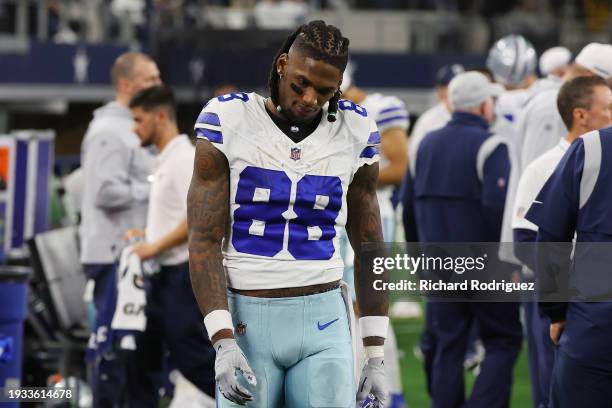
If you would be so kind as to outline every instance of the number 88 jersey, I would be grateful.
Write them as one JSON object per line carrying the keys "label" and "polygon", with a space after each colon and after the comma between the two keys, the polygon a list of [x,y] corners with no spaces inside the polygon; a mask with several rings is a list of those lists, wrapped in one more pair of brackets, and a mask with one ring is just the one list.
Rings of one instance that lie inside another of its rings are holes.
{"label": "number 88 jersey", "polygon": [[265,109],[265,99],[254,93],[234,93],[215,98],[208,102],[198,117],[195,127],[196,137],[208,140],[227,157],[230,170],[230,223],[223,246],[224,261],[229,287],[240,289],[266,289],[304,286],[324,283],[341,279],[344,267],[339,248],[339,232],[345,227],[347,215],[346,196],[349,184],[360,166],[377,162],[380,139],[375,123],[368,117],[365,109],[349,101],[340,100],[336,123],[327,121],[325,110],[318,128],[301,142],[295,143],[276,126]]}

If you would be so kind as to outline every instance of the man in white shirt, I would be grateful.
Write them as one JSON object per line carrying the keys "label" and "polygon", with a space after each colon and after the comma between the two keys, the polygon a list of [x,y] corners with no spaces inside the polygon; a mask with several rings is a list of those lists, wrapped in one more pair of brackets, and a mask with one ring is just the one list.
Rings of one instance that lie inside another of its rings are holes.
{"label": "man in white shirt", "polygon": [[[151,278],[151,289],[147,299],[147,330],[145,335],[153,339],[161,336],[170,353],[170,360],[183,376],[212,398],[215,391],[214,368],[215,354],[207,335],[198,306],[192,291],[189,273],[187,238],[187,212],[186,201],[193,168],[195,149],[187,136],[178,134],[174,98],[171,90],[162,86],[155,86],[144,90],[135,95],[129,104],[135,123],[135,130],[143,147],[154,145],[160,153],[156,158],[151,183],[151,189],[145,233],[145,242],[137,244],[132,249],[143,261],[155,257],[161,266],[160,272]],[[162,358],[156,355],[151,358]]]}
{"label": "man in white shirt", "polygon": [[[526,168],[519,182],[513,214],[513,230],[515,246],[515,255],[522,261],[524,280],[534,280],[533,272],[535,265],[535,245],[525,243],[535,243],[538,227],[525,218],[525,214],[573,141],[587,132],[612,125],[612,92],[606,82],[598,76],[590,77],[579,77],[567,82],[561,87],[557,100],[558,110],[569,132],[557,145],[529,164]],[[526,331],[528,339],[530,376],[532,381],[532,393],[534,397],[534,405],[547,407],[549,403],[549,393],[554,353],[549,334],[550,321],[540,311],[535,297],[524,302]]]}

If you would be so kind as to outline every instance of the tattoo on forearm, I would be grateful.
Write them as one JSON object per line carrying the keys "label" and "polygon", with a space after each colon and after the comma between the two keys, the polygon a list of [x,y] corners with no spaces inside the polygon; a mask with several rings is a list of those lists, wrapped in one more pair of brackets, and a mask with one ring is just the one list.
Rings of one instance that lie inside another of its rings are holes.
{"label": "tattoo on forearm", "polygon": [[378,172],[378,164],[364,166],[358,170],[349,188],[347,199],[348,210],[347,231],[350,241],[355,253],[354,269],[355,277],[355,283],[360,311],[363,316],[374,315],[387,315],[388,309],[388,293],[381,291],[375,291],[372,284],[375,279],[386,279],[381,276],[375,276],[370,270],[362,268],[362,245],[366,243],[378,243],[382,244],[384,240],[376,191]]}
{"label": "tattoo on forearm", "polygon": [[193,290],[203,316],[216,309],[228,309],[227,300],[226,284],[221,247],[222,240],[225,235],[228,221],[229,202],[229,165],[224,155],[207,141],[198,141],[196,148],[196,155],[193,174],[187,200],[189,239],[189,255],[190,273]]}

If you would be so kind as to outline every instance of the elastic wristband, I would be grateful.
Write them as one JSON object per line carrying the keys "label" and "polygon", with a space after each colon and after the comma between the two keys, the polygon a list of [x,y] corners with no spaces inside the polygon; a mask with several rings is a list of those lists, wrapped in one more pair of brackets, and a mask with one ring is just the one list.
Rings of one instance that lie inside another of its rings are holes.
{"label": "elastic wristband", "polygon": [[384,346],[367,346],[365,347],[364,348],[364,352],[367,360],[368,359],[373,358],[384,357]]}
{"label": "elastic wristband", "polygon": [[204,319],[204,323],[210,340],[219,330],[227,329],[234,331],[232,319],[229,311],[220,309],[221,310],[215,310],[207,314]]}
{"label": "elastic wristband", "polygon": [[361,338],[372,337],[379,337],[386,338],[387,336],[389,322],[389,318],[385,316],[366,316],[360,318],[359,322],[361,333]]}

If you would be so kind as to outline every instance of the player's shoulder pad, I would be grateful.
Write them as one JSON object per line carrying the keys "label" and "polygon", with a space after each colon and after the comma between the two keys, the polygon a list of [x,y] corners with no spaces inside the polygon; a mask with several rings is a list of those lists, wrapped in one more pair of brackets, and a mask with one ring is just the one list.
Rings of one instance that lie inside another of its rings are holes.
{"label": "player's shoulder pad", "polygon": [[384,95],[381,99],[380,107],[381,105],[381,111],[402,110],[400,109],[406,110],[406,104],[399,98],[395,96],[389,95]]}
{"label": "player's shoulder pad", "polygon": [[[343,99],[338,100],[338,112],[339,112],[350,117],[355,116],[357,120],[359,117],[366,118],[368,117],[368,111],[363,106],[359,105],[352,101]],[[350,113],[354,113],[354,115]]]}
{"label": "player's shoulder pad", "polygon": [[341,119],[342,126],[346,126],[347,128],[353,136],[359,139],[367,139],[366,135],[375,130],[376,127],[374,122],[365,108],[351,101],[342,99],[338,101],[338,114]]}
{"label": "player's shoulder pad", "polygon": [[375,123],[368,114],[367,110],[351,101],[341,99],[338,103],[338,111],[341,116],[341,120],[342,126],[345,126],[350,134],[355,146],[357,147],[360,158],[368,160],[376,158],[379,152],[379,146],[381,138]]}
{"label": "player's shoulder pad", "polygon": [[213,143],[223,144],[223,133],[240,123],[248,108],[248,104],[254,100],[254,94],[249,94],[242,92],[235,92],[213,98],[207,102],[198,117],[194,126],[195,134],[196,137],[206,139]]}
{"label": "player's shoulder pad", "polygon": [[371,103],[367,106],[374,111],[369,112],[382,132],[391,127],[397,127],[407,129],[409,126],[409,113],[404,102],[396,96],[388,95],[375,94]]}

